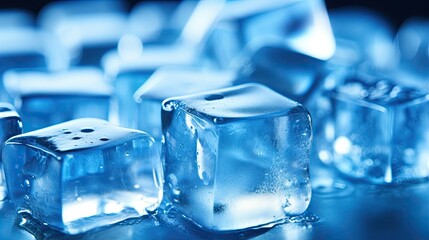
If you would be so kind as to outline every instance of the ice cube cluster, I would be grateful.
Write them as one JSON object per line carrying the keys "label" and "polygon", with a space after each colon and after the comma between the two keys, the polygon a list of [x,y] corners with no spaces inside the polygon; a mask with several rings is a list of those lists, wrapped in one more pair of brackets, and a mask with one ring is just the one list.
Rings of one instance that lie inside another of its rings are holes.
{"label": "ice cube cluster", "polygon": [[389,22],[377,13],[363,9],[342,8],[328,12],[322,0],[269,1],[208,1],[142,2],[130,8],[125,1],[79,1],[51,2],[38,11],[37,21],[20,10],[0,12],[0,43],[0,99],[0,199],[13,202],[19,214],[29,214],[43,225],[60,232],[74,235],[131,218],[157,217],[173,209],[185,220],[208,232],[226,233],[274,226],[305,213],[311,203],[313,179],[321,180],[321,169],[332,171],[336,178],[356,184],[395,185],[406,182],[420,182],[429,179],[429,138],[428,51],[429,19],[408,19],[395,33]]}

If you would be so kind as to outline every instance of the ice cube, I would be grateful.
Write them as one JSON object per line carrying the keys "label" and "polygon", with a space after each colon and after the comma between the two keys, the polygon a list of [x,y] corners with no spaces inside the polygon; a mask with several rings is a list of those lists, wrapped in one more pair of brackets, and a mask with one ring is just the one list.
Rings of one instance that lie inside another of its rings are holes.
{"label": "ice cube", "polygon": [[361,73],[346,75],[343,83],[335,88],[331,95],[333,118],[325,130],[329,134],[328,145],[332,148],[327,151],[333,158],[332,163],[339,171],[347,176],[364,181],[377,184],[386,184],[420,180],[429,176],[429,160],[428,156],[429,136],[429,101],[429,96],[425,91],[398,84],[393,81],[382,76]]}
{"label": "ice cube", "polygon": [[303,102],[307,100],[312,92],[316,89],[317,84],[321,82],[321,79],[324,74],[324,69],[325,61],[305,55],[275,44],[265,44],[261,46],[250,46],[246,49],[248,57],[243,59],[239,71],[239,78],[233,83],[236,85],[251,82],[259,83],[267,86],[281,94],[296,101]]}
{"label": "ice cube", "polygon": [[65,71],[52,72],[40,70],[12,70],[5,73],[5,85],[6,89],[14,98],[15,104],[24,122],[24,131],[30,131],[62,122],[83,117],[93,117],[97,118],[108,119],[111,95],[112,90],[104,78],[103,74],[99,69],[86,67],[75,68]]}
{"label": "ice cube", "polygon": [[[245,19],[243,22],[243,35],[247,43],[255,42],[282,41],[285,45],[298,52],[323,60],[329,59],[334,53],[335,49],[335,43],[324,2],[320,0],[301,1],[292,2],[286,1],[270,1],[266,2],[253,1],[253,5],[259,5],[260,10],[271,6],[270,11],[261,12]],[[250,5],[249,1],[241,4]]]}
{"label": "ice cube", "polygon": [[429,54],[428,50],[429,46],[429,38],[426,33],[429,29],[429,19],[425,18],[419,18],[416,17],[407,19],[401,26],[397,33],[395,41],[396,45],[401,57],[400,62],[401,67],[418,75],[424,78],[424,82],[429,76],[429,72],[427,66],[429,63]]}
{"label": "ice cube", "polygon": [[135,100],[138,104],[137,111],[137,128],[147,132],[153,136],[157,142],[160,142],[162,134],[161,117],[161,104],[164,99],[171,97],[185,95],[194,93],[222,88],[231,86],[235,76],[234,72],[210,70],[194,67],[163,67],[157,70],[150,78],[147,82],[142,85],[134,95]]}
{"label": "ice cube", "polygon": [[84,65],[99,66],[102,55],[112,48],[115,48],[122,35],[128,32],[127,26],[128,20],[126,13],[126,5],[121,1],[87,1],[81,2],[65,1],[53,2],[45,6],[41,11],[39,16],[41,28],[50,33],[52,37],[57,39],[61,46],[66,51],[67,57],[71,65]]}
{"label": "ice cube", "polygon": [[118,97],[119,109],[114,115],[115,120],[122,126],[136,128],[136,110],[133,95],[138,88],[153,74],[156,69],[166,65],[193,65],[197,66],[205,64],[204,61],[198,62],[199,58],[194,49],[177,44],[169,45],[153,45],[144,50],[142,44],[137,37],[129,35],[133,40],[134,44],[129,44],[117,50],[110,51],[102,57],[102,64],[104,71],[109,77],[114,87],[115,95]]}
{"label": "ice cube", "polygon": [[[43,33],[30,27],[16,27],[2,28],[0,27],[0,50],[0,79],[3,79],[3,73],[9,69],[18,68],[46,68],[48,63],[47,61],[45,47],[46,47]],[[0,81],[0,101],[7,102],[12,102],[11,97],[5,92],[3,81]],[[32,39],[32,41],[28,41],[28,39]]]}
{"label": "ice cube", "polygon": [[70,121],[13,137],[6,143],[3,152],[3,160],[8,190],[11,198],[19,210],[31,213],[33,217],[57,230],[70,234],[75,234],[105,225],[111,224],[132,217],[139,217],[155,210],[158,206],[162,197],[162,168],[158,152],[154,144],[154,140],[147,134],[140,131],[118,127],[102,120],[89,118]]}
{"label": "ice cube", "polygon": [[[22,123],[21,119],[15,110],[13,106],[7,103],[0,103],[0,143],[3,147],[4,142],[11,137],[22,133]],[[2,163],[0,160],[0,201],[6,197],[6,185],[4,179]],[[0,155],[1,157],[2,146],[0,149]]]}
{"label": "ice cube", "polygon": [[141,38],[146,43],[161,43],[166,44],[175,42],[178,38],[186,23],[197,5],[198,1],[184,1],[180,2],[158,1],[145,1],[143,2],[137,3],[130,13],[129,20],[131,31]]}
{"label": "ice cube", "polygon": [[164,143],[165,198],[186,217],[206,229],[214,231],[229,231],[268,226],[289,216],[301,214],[307,209],[311,196],[311,191],[308,166],[310,145],[312,134],[309,112],[300,104],[284,97],[261,85],[255,84],[246,84],[240,86],[169,99],[163,102],[162,120]]}
{"label": "ice cube", "polygon": [[329,61],[335,65],[346,66],[355,66],[363,63],[367,63],[376,68],[381,69],[391,67],[396,61],[394,49],[393,38],[394,37],[393,28],[389,22],[382,14],[369,9],[354,7],[347,7],[330,10],[329,17],[336,43],[336,49],[334,57]]}

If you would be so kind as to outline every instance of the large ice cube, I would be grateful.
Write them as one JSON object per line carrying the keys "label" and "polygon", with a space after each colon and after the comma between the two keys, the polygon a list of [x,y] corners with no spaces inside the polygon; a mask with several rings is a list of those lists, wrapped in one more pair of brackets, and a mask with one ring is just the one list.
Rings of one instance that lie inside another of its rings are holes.
{"label": "large ice cube", "polygon": [[235,76],[234,72],[209,70],[195,67],[174,67],[170,66],[161,68],[156,71],[145,84],[142,85],[134,95],[135,100],[138,104],[137,111],[137,128],[147,132],[153,136],[157,142],[161,140],[162,133],[161,118],[161,102],[167,98],[222,88],[231,86]]}
{"label": "large ice cube", "polygon": [[331,96],[332,103],[333,121],[326,125],[326,132],[331,150],[323,153],[332,155],[334,166],[341,172],[350,177],[372,183],[381,184],[395,183],[418,180],[429,177],[429,110],[429,95],[424,91],[396,84],[392,81],[381,76],[361,74],[349,74],[344,78],[344,83],[335,88]]}
{"label": "large ice cube", "polygon": [[146,133],[136,130],[121,128],[99,119],[78,119],[17,136],[8,140],[3,151],[3,160],[8,190],[11,198],[16,205],[19,211],[25,211],[51,227],[69,234],[74,234],[123,220],[127,218],[144,216],[157,208],[162,198],[162,167],[157,149],[154,145],[154,140]]}
{"label": "large ice cube", "polygon": [[76,68],[65,71],[49,72],[40,70],[12,70],[5,73],[5,85],[6,89],[14,98],[15,105],[24,122],[24,130],[28,131],[37,129],[73,119],[84,117],[93,117],[97,118],[108,119],[109,113],[111,94],[112,90],[105,80],[101,70],[94,68]]}
{"label": "large ice cube", "polygon": [[305,211],[310,201],[311,193],[308,164],[310,145],[312,134],[309,112],[300,104],[284,97],[261,85],[255,84],[247,84],[240,86],[169,99],[163,102],[162,120],[163,127],[165,163],[165,188],[164,192],[167,201],[171,202],[182,214],[204,228],[215,231],[230,231],[256,227],[268,226],[290,215],[298,215]]}
{"label": "large ice cube", "polygon": [[[17,113],[12,105],[5,103],[0,103],[0,143],[3,147],[4,142],[11,137],[22,133],[22,123],[21,119]],[[0,160],[0,200],[3,200],[6,196],[6,186],[4,180],[2,164]],[[1,146],[0,151],[1,155],[2,148]]]}

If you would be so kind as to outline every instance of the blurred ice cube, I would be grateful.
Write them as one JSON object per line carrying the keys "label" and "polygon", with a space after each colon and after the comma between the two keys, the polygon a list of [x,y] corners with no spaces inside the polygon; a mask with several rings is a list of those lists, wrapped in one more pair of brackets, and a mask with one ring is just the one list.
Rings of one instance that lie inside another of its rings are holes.
{"label": "blurred ice cube", "polygon": [[25,131],[34,130],[69,120],[84,117],[95,117],[103,119],[108,119],[112,91],[100,70],[96,68],[83,67],[62,71],[52,72],[41,70],[32,70],[28,69],[20,70],[11,70],[5,73],[5,85],[6,89],[14,99],[14,103],[18,110],[24,122],[24,127]]}

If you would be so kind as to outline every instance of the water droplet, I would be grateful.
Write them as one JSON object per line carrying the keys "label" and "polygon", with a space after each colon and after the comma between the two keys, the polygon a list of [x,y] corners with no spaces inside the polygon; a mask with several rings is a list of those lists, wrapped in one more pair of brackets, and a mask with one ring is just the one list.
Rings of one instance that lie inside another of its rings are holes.
{"label": "water droplet", "polygon": [[82,198],[81,197],[77,197],[76,199],[78,202],[82,201]]}
{"label": "water droplet", "polygon": [[283,202],[282,205],[282,207],[284,211],[288,211],[287,207],[288,209],[291,205],[291,204],[288,199],[288,197],[286,197]]}
{"label": "water droplet", "polygon": [[100,137],[100,141],[108,141],[110,139],[106,137],[102,137],[101,139]]}
{"label": "water droplet", "polygon": [[127,150],[127,152],[125,152],[125,156],[128,156],[126,157],[130,156],[130,154]]}
{"label": "water droplet", "polygon": [[206,184],[206,186],[209,185],[210,181],[210,178],[208,174],[206,173],[208,172],[202,172],[202,180],[205,186]]}
{"label": "water droplet", "polygon": [[90,128],[85,128],[81,129],[81,132],[86,133],[90,133],[94,131],[94,129]]}
{"label": "water droplet", "polygon": [[73,136],[72,140],[78,140],[82,138],[80,137],[76,137],[78,136],[74,137]]}
{"label": "water droplet", "polygon": [[65,134],[71,134],[72,132],[68,130],[63,132]]}
{"label": "water droplet", "polygon": [[176,195],[180,195],[180,190],[177,185],[178,184],[177,177],[173,174],[169,174],[168,179],[169,182],[168,185],[171,189],[173,194]]}
{"label": "water droplet", "polygon": [[25,194],[24,199],[27,203],[30,199],[31,198],[27,195],[26,196]]}
{"label": "water droplet", "polygon": [[24,186],[26,187],[30,187],[30,181],[27,179],[25,179],[24,182]]}
{"label": "water droplet", "polygon": [[139,189],[140,187],[140,185],[139,184],[135,184],[133,187],[136,189]]}
{"label": "water droplet", "polygon": [[219,94],[212,94],[205,97],[206,102],[207,101],[210,101],[219,100],[224,98],[224,96]]}
{"label": "water droplet", "polygon": [[213,122],[216,123],[221,123],[225,120],[224,119],[220,117],[217,117],[213,119]]}
{"label": "water droplet", "polygon": [[180,189],[177,187],[172,189],[172,193],[175,195],[180,195]]}
{"label": "water droplet", "polygon": [[163,105],[163,110],[168,111],[172,111],[174,108],[174,106],[172,102],[168,102]]}

